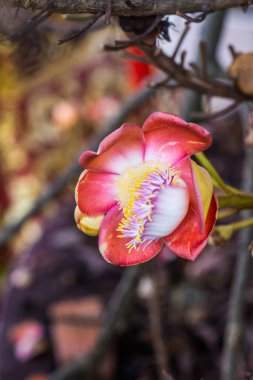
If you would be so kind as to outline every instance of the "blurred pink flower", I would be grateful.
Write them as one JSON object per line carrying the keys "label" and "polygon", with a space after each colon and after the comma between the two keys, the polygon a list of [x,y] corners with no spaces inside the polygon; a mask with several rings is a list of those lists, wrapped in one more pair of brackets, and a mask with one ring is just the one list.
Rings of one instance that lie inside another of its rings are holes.
{"label": "blurred pink flower", "polygon": [[44,350],[45,346],[44,337],[44,328],[42,324],[36,321],[28,320],[20,323],[16,325],[12,328],[10,333],[11,339],[14,345],[14,349],[15,355],[20,361],[25,362],[31,359],[37,355]]}
{"label": "blurred pink flower", "polygon": [[108,119],[114,115],[118,110],[120,102],[115,97],[111,96],[104,96],[100,98],[95,100],[88,101],[85,103],[85,107],[83,109],[83,116],[86,120],[90,121],[99,125],[107,119]]}
{"label": "blurred pink flower", "polygon": [[216,220],[217,206],[213,191],[212,181],[207,171],[192,161],[189,156],[205,149],[211,144],[211,136],[206,130],[195,124],[187,123],[179,117],[171,114],[156,112],[149,116],[142,128],[131,124],[125,124],[105,138],[101,143],[97,153],[88,151],[83,153],[80,159],[80,164],[86,169],[80,176],[76,190],[77,207],[75,213],[75,218],[78,226],[82,231],[92,235],[99,234],[99,249],[105,260],[116,265],[125,266],[133,265],[145,262],[156,256],[165,244],[176,255],[189,260],[194,260],[204,248]]}
{"label": "blurred pink flower", "polygon": [[57,127],[61,129],[68,129],[73,127],[77,124],[79,117],[79,113],[77,105],[76,105],[72,102],[64,100],[62,100],[57,103],[54,106],[52,110],[52,118]]}

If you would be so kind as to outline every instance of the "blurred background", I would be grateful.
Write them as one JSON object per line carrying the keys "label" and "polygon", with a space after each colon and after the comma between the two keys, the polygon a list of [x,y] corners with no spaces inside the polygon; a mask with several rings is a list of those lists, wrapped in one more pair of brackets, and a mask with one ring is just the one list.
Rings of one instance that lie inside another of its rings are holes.
{"label": "blurred background", "polygon": [[[114,315],[115,309],[113,305],[128,270],[115,267],[105,262],[98,251],[96,238],[84,236],[74,225],[74,187],[82,170],[78,165],[78,158],[83,149],[95,149],[104,134],[124,122],[133,122],[140,125],[152,111],[165,111],[180,114],[189,120],[194,112],[206,111],[215,112],[232,102],[218,98],[201,100],[199,95],[186,90],[151,89],[150,82],[157,81],[158,69],[149,64],[136,62],[120,52],[106,52],[102,47],[125,37],[115,18],[108,27],[98,24],[82,38],[74,39],[60,45],[57,43],[84,22],[53,15],[36,28],[23,34],[21,38],[10,38],[32,16],[26,11],[20,11],[17,16],[12,9],[5,7],[1,9],[0,46],[0,225],[2,229],[0,236],[0,380],[88,379],[177,380],[219,379],[227,315],[229,291],[233,280],[235,261],[240,251],[240,241],[237,235],[222,248],[209,245],[195,263],[178,260],[166,251],[160,260],[154,260],[144,268],[135,289],[127,289],[131,297],[117,330],[106,343],[97,359],[91,356],[98,343],[105,324],[105,314]],[[180,49],[187,51],[186,66],[198,60],[198,42],[204,39],[209,50],[208,63],[213,75],[224,78],[232,61],[229,45],[239,52],[252,50],[253,33],[252,20],[253,11],[249,8],[246,14],[240,9],[210,15],[200,24],[191,24],[190,31]],[[208,153],[209,158],[222,176],[230,185],[241,187],[247,150],[244,142],[248,125],[246,107],[240,106],[237,110],[212,121],[202,123],[213,135],[214,143]],[[253,284],[248,284],[245,300],[246,319],[239,368],[240,379],[248,379],[253,368],[253,323],[252,302]],[[159,37],[156,44],[168,55],[174,50],[186,22],[178,16],[170,16],[169,41]],[[83,357],[89,365],[89,374],[56,372]]]}

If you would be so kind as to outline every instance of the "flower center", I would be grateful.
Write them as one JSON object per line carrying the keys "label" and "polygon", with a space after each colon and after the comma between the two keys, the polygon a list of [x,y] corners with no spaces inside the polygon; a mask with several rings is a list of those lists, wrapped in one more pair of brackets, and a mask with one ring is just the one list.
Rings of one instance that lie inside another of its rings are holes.
{"label": "flower center", "polygon": [[[163,218],[162,208],[168,211],[166,205],[162,205],[170,195],[167,190],[172,185],[174,190],[183,184],[185,190],[184,182],[180,179],[177,171],[162,163],[148,162],[144,164],[126,169],[120,176],[116,184],[117,192],[117,199],[124,216],[121,221],[117,229],[121,233],[118,237],[130,238],[131,240],[126,245],[130,252],[133,249],[137,249],[146,241],[152,241],[167,235],[167,228],[159,224],[169,222]],[[187,205],[188,208],[188,190],[187,192]],[[185,217],[185,209],[183,213]],[[157,219],[161,218],[161,222]],[[182,220],[180,215],[180,221]]]}

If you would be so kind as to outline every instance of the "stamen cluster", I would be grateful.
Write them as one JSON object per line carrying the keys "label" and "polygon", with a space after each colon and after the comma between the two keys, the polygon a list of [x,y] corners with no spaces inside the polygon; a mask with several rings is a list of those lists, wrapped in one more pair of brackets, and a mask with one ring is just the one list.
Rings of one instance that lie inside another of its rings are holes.
{"label": "stamen cluster", "polygon": [[117,237],[132,238],[126,245],[130,253],[132,249],[138,249],[148,238],[145,234],[145,227],[147,223],[152,221],[152,216],[155,211],[157,197],[161,189],[170,185],[176,175],[176,171],[168,167],[162,168],[157,165],[151,169],[146,170],[141,178],[136,181],[130,192],[130,197],[128,200],[126,207],[123,208],[123,213],[124,217],[116,230],[123,233]]}

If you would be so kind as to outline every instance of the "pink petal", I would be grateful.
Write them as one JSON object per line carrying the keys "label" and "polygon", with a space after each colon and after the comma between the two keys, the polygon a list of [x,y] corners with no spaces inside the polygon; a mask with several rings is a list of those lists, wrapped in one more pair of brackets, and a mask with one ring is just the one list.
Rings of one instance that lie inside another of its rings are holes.
{"label": "pink petal", "polygon": [[182,258],[190,260],[194,260],[201,252],[204,248],[207,242],[208,237],[213,229],[216,220],[217,210],[217,202],[215,197],[213,196],[210,206],[208,214],[206,220],[203,233],[200,232],[198,224],[198,219],[194,210],[190,208],[184,220],[174,232],[165,238],[166,243],[169,249],[178,256]]}
{"label": "pink petal", "polygon": [[122,211],[118,209],[118,206],[114,206],[106,215],[102,223],[99,234],[99,249],[105,260],[113,264],[121,266],[129,266],[138,264],[143,263],[151,259],[157,255],[163,246],[163,242],[161,240],[144,243],[139,247],[138,251],[133,249],[129,253],[129,249],[125,246],[131,240],[128,238],[122,238],[117,236],[121,233],[117,231],[117,229],[119,224],[123,217]]}
{"label": "pink petal", "polygon": [[81,176],[77,185],[76,192],[76,201],[81,212],[90,217],[98,216],[105,213],[112,207],[117,203],[115,193],[115,182],[118,177],[118,175],[106,173],[98,173],[89,171],[85,171]]}
{"label": "pink petal", "polygon": [[190,204],[190,208],[192,208],[193,209],[197,219],[200,230],[201,231],[203,232],[204,220],[204,216],[202,200],[200,191],[197,185],[195,178],[191,160],[189,157],[185,157],[185,158],[177,162],[174,167],[175,168],[179,171],[180,178],[186,183],[189,192]]}
{"label": "pink petal", "polygon": [[135,125],[129,124],[124,124],[118,129],[106,137],[101,143],[98,150],[98,153],[87,151],[82,154],[79,161],[80,165],[87,169],[119,174],[127,167],[137,165],[143,161],[145,147],[143,133],[141,128]]}
{"label": "pink petal", "polygon": [[157,158],[170,164],[172,164],[186,156],[204,150],[210,146],[212,140],[210,134],[203,128],[197,124],[187,123],[184,120],[177,116],[172,114],[160,112],[155,112],[148,117],[143,126],[143,130],[145,138],[146,146],[145,160],[152,160]]}

